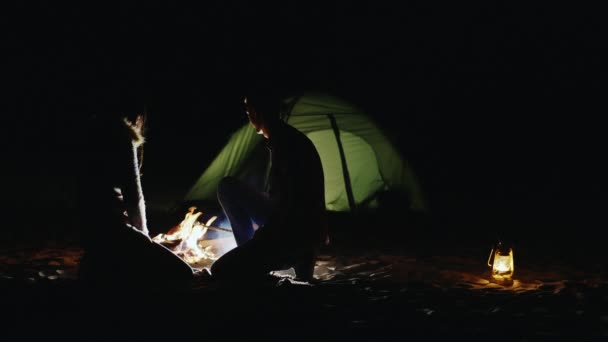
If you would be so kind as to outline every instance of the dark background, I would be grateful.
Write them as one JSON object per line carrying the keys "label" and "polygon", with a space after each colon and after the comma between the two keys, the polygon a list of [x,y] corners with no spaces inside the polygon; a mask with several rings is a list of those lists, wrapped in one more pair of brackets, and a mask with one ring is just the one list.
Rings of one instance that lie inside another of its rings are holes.
{"label": "dark background", "polygon": [[6,88],[2,112],[3,205],[9,217],[2,226],[5,236],[24,237],[37,236],[56,237],[75,229],[71,214],[75,206],[73,178],[79,167],[75,161],[79,125],[87,115],[113,111],[127,113],[147,111],[149,115],[143,185],[150,210],[169,207],[179,201],[234,131],[247,121],[239,103],[244,87],[262,81],[288,91],[312,90],[325,91],[359,104],[381,125],[414,167],[427,198],[433,219],[446,231],[462,231],[463,237],[505,235],[520,241],[531,238],[551,244],[556,241],[575,242],[582,252],[601,245],[599,235],[605,224],[603,216],[603,129],[599,118],[606,113],[599,91],[603,81],[599,11],[589,7],[485,2],[471,3],[419,1],[400,4],[356,4],[352,0],[317,3],[286,1],[276,5],[223,1],[202,3],[197,7],[134,5],[70,7],[44,6],[15,8],[4,12],[2,50],[6,61],[0,66]]}

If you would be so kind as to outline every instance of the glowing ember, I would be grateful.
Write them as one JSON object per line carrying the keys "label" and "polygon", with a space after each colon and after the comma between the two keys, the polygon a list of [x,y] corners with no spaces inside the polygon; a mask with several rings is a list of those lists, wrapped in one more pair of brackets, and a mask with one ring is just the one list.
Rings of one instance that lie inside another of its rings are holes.
{"label": "glowing ember", "polygon": [[219,256],[211,250],[212,246],[202,247],[200,243],[203,241],[209,226],[218,218],[215,216],[210,219],[204,224],[198,222],[198,218],[202,215],[202,212],[195,213],[196,207],[191,207],[182,222],[171,230],[166,234],[160,234],[154,237],[152,241],[167,245],[177,241],[181,241],[173,247],[169,247],[174,253],[193,266],[198,265],[207,261],[215,261]]}

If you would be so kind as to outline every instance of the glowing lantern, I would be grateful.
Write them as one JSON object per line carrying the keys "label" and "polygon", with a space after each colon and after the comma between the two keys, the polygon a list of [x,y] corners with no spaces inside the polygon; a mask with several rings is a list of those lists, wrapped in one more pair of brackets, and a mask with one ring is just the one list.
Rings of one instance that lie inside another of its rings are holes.
{"label": "glowing lantern", "polygon": [[488,266],[492,267],[491,273],[491,277],[494,282],[507,285],[512,283],[512,279],[514,272],[514,265],[513,248],[504,246],[500,241],[491,251],[488,260]]}

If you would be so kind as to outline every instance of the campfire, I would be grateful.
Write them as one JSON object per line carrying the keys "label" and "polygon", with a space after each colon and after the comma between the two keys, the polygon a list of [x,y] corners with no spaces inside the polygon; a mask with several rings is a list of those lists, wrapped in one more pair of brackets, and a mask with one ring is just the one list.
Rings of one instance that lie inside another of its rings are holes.
{"label": "campfire", "polygon": [[210,266],[216,260],[226,251],[226,239],[208,240],[204,237],[209,230],[213,230],[230,232],[231,230],[212,226],[210,225],[218,218],[215,216],[211,217],[205,224],[198,221],[203,213],[200,211],[196,212],[196,207],[190,207],[183,220],[177,225],[165,234],[157,234],[152,240],[167,247],[191,266],[195,268],[201,268]]}

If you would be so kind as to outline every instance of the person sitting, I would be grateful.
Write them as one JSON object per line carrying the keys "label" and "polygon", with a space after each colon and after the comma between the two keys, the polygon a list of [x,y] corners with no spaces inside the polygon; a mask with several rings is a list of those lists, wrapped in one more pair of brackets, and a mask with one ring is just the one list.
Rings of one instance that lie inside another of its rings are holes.
{"label": "person sitting", "polygon": [[140,177],[139,153],[143,147],[143,117],[139,115],[134,122],[118,115],[106,115],[92,118],[83,130],[81,160],[78,178],[79,208],[82,244],[84,251],[79,268],[79,278],[89,285],[105,285],[132,286],[139,289],[185,285],[194,278],[196,272],[186,263],[167,248],[151,240],[148,234],[145,202]]}
{"label": "person sitting", "polygon": [[[320,157],[314,145],[307,136],[280,119],[280,101],[264,95],[250,95],[244,98],[245,111],[253,128],[266,139],[271,161],[268,192],[261,192],[237,178],[229,176],[220,181],[217,191],[218,200],[232,228],[238,246],[221,257],[211,266],[212,277],[231,280],[263,277],[273,271],[294,268],[297,280],[311,281],[319,248],[328,241],[325,205],[324,175]],[[256,231],[253,222],[258,227]]]}

